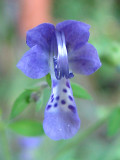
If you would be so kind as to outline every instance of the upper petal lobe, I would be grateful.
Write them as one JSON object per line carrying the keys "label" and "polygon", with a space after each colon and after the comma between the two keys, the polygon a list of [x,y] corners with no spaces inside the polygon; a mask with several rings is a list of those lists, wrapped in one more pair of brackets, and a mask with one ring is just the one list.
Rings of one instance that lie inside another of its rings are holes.
{"label": "upper petal lobe", "polygon": [[77,45],[80,44],[78,45],[82,45],[88,41],[89,37],[89,31],[90,25],[84,23],[79,21],[69,20],[65,20],[67,21],[64,21],[60,23],[57,24],[56,27],[57,30],[60,31],[64,32],[65,37],[66,41],[66,44],[69,51],[69,48],[73,48]]}
{"label": "upper petal lobe", "polygon": [[37,26],[32,29],[28,30],[26,38],[26,42],[27,44],[30,48],[34,46],[34,45],[38,45],[42,46],[41,45],[46,48],[49,49],[50,49],[51,42],[51,38],[55,31],[55,28],[53,24],[46,23],[42,23],[44,24],[41,24]]}

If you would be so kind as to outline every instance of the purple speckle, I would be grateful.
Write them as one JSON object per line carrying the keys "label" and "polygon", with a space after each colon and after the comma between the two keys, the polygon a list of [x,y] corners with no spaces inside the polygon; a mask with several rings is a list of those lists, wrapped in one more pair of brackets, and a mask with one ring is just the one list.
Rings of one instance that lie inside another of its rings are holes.
{"label": "purple speckle", "polygon": [[70,96],[68,96],[71,101],[73,101],[73,98]]}
{"label": "purple speckle", "polygon": [[54,99],[53,97],[51,100],[51,104],[54,100]]}
{"label": "purple speckle", "polygon": [[56,103],[55,102],[54,107],[57,107],[58,104]]}
{"label": "purple speckle", "polygon": [[55,97],[54,96],[54,94],[52,94],[51,98]]}
{"label": "purple speckle", "polygon": [[51,107],[51,105],[48,105],[47,108],[48,111]]}
{"label": "purple speckle", "polygon": [[59,100],[59,96],[58,97],[57,95],[56,100]]}
{"label": "purple speckle", "polygon": [[74,114],[76,111],[76,110],[74,106],[70,105],[68,107]]}
{"label": "purple speckle", "polygon": [[61,100],[61,103],[64,104],[66,103],[65,100]]}
{"label": "purple speckle", "polygon": [[62,89],[64,90],[62,91],[66,93],[68,91],[66,89]]}
{"label": "purple speckle", "polygon": [[70,85],[68,81],[67,80],[66,85],[69,89],[70,87]]}

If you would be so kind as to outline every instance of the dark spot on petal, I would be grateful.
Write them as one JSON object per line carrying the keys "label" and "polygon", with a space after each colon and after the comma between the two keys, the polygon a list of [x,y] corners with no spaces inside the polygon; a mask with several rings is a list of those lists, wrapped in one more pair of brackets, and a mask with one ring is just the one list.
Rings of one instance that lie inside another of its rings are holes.
{"label": "dark spot on petal", "polygon": [[66,103],[65,100],[61,100],[61,103],[64,104]]}
{"label": "dark spot on petal", "polygon": [[66,85],[69,89],[70,87],[70,85],[68,81],[67,80]]}
{"label": "dark spot on petal", "polygon": [[53,97],[51,100],[51,104],[54,100],[54,99]]}
{"label": "dark spot on petal", "polygon": [[70,105],[68,107],[74,114],[76,111],[76,110],[74,106]]}
{"label": "dark spot on petal", "polygon": [[70,96],[68,96],[71,101],[73,101],[73,98]]}
{"label": "dark spot on petal", "polygon": [[47,108],[48,111],[51,107],[51,105],[48,105]]}
{"label": "dark spot on petal", "polygon": [[56,103],[55,102],[54,107],[57,107],[58,104]]}
{"label": "dark spot on petal", "polygon": [[66,89],[62,89],[64,90],[62,91],[66,93],[68,91]]}
{"label": "dark spot on petal", "polygon": [[57,95],[56,100],[59,100],[59,96],[58,97]]}
{"label": "dark spot on petal", "polygon": [[54,96],[54,94],[52,94],[51,98],[55,97]]}

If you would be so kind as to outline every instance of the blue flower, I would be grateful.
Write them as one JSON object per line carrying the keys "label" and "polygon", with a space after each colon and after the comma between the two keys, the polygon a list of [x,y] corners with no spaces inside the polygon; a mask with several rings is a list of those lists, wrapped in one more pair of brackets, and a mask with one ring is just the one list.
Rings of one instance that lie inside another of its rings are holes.
{"label": "blue flower", "polygon": [[52,84],[52,89],[50,98],[46,107],[44,116],[43,127],[45,132],[51,139],[55,140],[66,139],[70,138],[76,134],[80,126],[80,120],[77,111],[76,105],[74,100],[72,91],[69,79],[73,77],[73,72],[78,74],[89,75],[93,73],[102,66],[96,49],[92,45],[88,43],[90,26],[82,22],[69,20],[57,24],[55,29],[53,24],[45,23],[41,24],[34,28],[28,31],[27,34],[26,42],[30,49],[30,50],[26,52],[17,65],[18,68],[27,76],[34,79],[38,79],[43,77],[49,73],[51,74]]}

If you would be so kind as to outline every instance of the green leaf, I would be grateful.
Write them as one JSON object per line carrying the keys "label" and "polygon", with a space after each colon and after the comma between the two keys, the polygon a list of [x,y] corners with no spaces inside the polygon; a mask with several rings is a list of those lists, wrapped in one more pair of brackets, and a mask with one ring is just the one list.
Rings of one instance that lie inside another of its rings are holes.
{"label": "green leaf", "polygon": [[46,80],[49,86],[51,87],[51,78],[50,74],[47,74],[46,76]]}
{"label": "green leaf", "polygon": [[44,94],[42,94],[38,101],[36,103],[36,112],[39,112],[43,105],[43,100],[44,102],[43,95]]}
{"label": "green leaf", "polygon": [[45,88],[42,93],[40,98],[36,103],[36,112],[39,112],[42,107],[45,107],[49,99],[51,93],[49,88]]}
{"label": "green leaf", "polygon": [[43,98],[44,102],[43,100],[43,106],[47,106],[46,105],[50,97],[51,91],[49,88],[45,88],[43,92]]}
{"label": "green leaf", "polygon": [[21,135],[26,136],[39,136],[43,134],[44,133],[42,123],[41,123],[37,121],[29,120],[19,120],[21,121],[17,121],[9,124],[8,127],[13,131]]}
{"label": "green leaf", "polygon": [[92,98],[90,94],[83,88],[79,85],[75,83],[71,83],[71,85],[73,92],[73,96],[77,98],[80,98],[92,100]]}
{"label": "green leaf", "polygon": [[115,135],[119,130],[120,128],[120,108],[118,107],[114,109],[110,116],[108,120],[108,135],[111,136]]}
{"label": "green leaf", "polygon": [[16,100],[13,105],[13,106],[10,116],[11,119],[16,117],[17,116],[27,107],[30,102],[30,98],[31,96],[32,90],[25,90]]}

